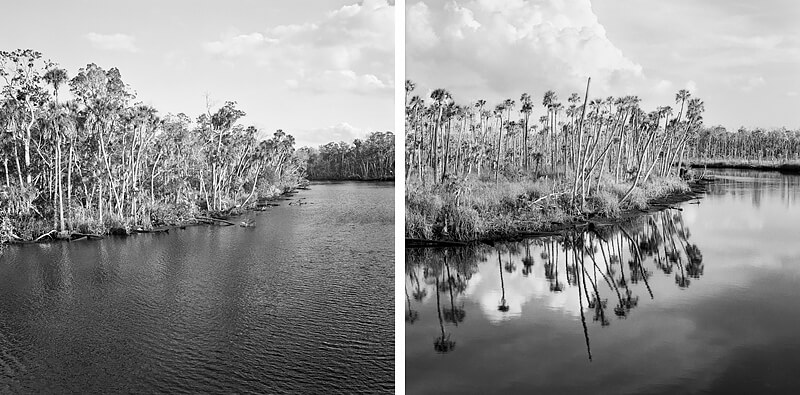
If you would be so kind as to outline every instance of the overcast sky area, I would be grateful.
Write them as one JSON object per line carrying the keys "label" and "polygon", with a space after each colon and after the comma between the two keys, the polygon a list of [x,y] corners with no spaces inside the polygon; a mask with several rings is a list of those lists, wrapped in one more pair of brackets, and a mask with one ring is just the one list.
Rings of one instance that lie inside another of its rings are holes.
{"label": "overcast sky area", "polygon": [[800,2],[789,0],[750,1],[744,0],[514,0],[502,1],[484,0],[432,1],[406,0],[406,77],[419,84],[415,94],[426,97],[433,88],[446,88],[458,103],[464,104],[483,98],[492,107],[506,97],[518,101],[522,92],[533,95],[535,115],[543,114],[541,103],[544,91],[554,89],[564,104],[572,91],[583,95],[587,77],[592,77],[590,97],[638,95],[646,112],[665,104],[676,108],[674,97],[678,89],[686,88],[705,101],[705,125],[722,125],[732,131],[741,126],[800,128],[800,23]]}
{"label": "overcast sky area", "polygon": [[67,70],[70,78],[89,63],[95,63],[104,68],[119,67],[124,81],[137,92],[137,100],[156,107],[162,114],[184,112],[193,119],[206,110],[206,92],[217,109],[228,100],[235,101],[248,114],[242,123],[255,125],[270,136],[278,128],[296,137],[298,146],[361,138],[374,131],[393,131],[394,50],[394,0],[321,0],[284,2],[253,0],[218,1],[172,0],[105,1],[99,0],[51,1],[33,0],[4,4],[0,31],[0,51],[31,47]]}

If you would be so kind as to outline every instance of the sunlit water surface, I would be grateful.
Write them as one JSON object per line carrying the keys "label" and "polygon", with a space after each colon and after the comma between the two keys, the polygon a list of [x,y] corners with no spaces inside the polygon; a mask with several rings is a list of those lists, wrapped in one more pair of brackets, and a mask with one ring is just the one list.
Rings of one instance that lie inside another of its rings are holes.
{"label": "sunlit water surface", "polygon": [[394,387],[393,241],[394,191],[391,183],[321,183],[294,196],[312,204],[290,207],[287,200],[263,213],[244,216],[255,218],[255,227],[191,227],[166,234],[6,248],[0,259],[0,393],[360,393],[391,392]]}
{"label": "sunlit water surface", "polygon": [[618,228],[469,249],[408,249],[406,253],[406,393],[585,393],[608,394],[737,393],[800,393],[800,301],[800,177],[776,173],[733,171],[717,171],[720,179],[702,200],[679,205],[682,211],[670,210],[645,217],[623,231]]}

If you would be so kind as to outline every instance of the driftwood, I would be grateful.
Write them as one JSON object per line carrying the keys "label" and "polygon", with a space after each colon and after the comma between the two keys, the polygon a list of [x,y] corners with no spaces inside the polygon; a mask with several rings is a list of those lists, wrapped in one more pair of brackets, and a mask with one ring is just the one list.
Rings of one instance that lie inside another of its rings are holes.
{"label": "driftwood", "polygon": [[50,231],[45,233],[41,235],[34,240],[34,242],[38,242],[41,240],[46,237],[51,237],[52,239],[52,233],[56,232],[56,230],[52,230]]}
{"label": "driftwood", "polygon": [[226,226],[236,225],[235,223],[227,220],[216,218],[200,216],[196,216],[195,219],[207,222],[211,222],[211,223],[216,222],[220,222],[227,225],[224,226]]}
{"label": "driftwood", "polygon": [[70,235],[73,237],[77,236],[80,239],[84,238],[97,239],[103,239],[103,236],[91,234],[87,234],[74,232]]}
{"label": "driftwood", "polygon": [[169,228],[158,228],[156,229],[152,229],[148,230],[144,229],[137,229],[136,232],[139,233],[169,233]]}

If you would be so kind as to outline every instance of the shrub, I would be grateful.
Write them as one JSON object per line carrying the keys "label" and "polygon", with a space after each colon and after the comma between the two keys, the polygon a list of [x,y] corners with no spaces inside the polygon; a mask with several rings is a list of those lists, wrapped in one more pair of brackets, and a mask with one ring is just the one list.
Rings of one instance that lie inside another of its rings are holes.
{"label": "shrub", "polygon": [[613,192],[605,190],[601,190],[600,192],[587,200],[590,210],[596,213],[609,217],[617,217],[620,213],[619,197]]}

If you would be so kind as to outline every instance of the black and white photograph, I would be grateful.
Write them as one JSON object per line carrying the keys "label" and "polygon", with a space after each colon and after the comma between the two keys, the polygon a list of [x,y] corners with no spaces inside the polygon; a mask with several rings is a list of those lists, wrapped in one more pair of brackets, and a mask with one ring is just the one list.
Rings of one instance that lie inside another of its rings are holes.
{"label": "black and white photograph", "polygon": [[278,394],[395,393],[395,69],[395,6],[393,0],[225,1],[50,1],[3,1],[0,33],[0,394],[118,394],[137,393]]}
{"label": "black and white photograph", "polygon": [[794,301],[800,287],[800,77],[800,4],[794,1],[692,0],[510,0],[407,0],[405,4],[405,275],[399,286],[405,287],[405,394],[726,394],[799,393],[800,305]]}

